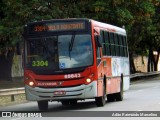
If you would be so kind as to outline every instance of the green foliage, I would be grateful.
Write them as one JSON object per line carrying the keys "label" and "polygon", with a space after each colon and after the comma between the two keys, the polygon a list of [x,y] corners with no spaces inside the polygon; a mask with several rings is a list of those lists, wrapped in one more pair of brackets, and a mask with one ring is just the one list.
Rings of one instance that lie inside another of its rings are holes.
{"label": "green foliage", "polygon": [[5,49],[9,47],[14,47],[17,42],[21,41],[23,31],[23,27],[26,23],[34,21],[45,20],[50,19],[77,18],[84,17],[93,19],[122,27],[124,25],[127,31],[128,35],[128,40],[129,48],[131,52],[142,53],[148,49],[151,44],[156,49],[160,48],[160,36],[158,31],[160,31],[159,24],[160,14],[159,16],[160,0],[132,0],[128,1],[124,0],[108,0],[110,1],[102,0],[44,0],[3,0],[0,3],[0,19],[1,17],[0,26],[0,50]]}
{"label": "green foliage", "polygon": [[120,18],[119,21],[121,23],[127,24],[128,22],[133,20],[133,17],[130,11],[125,8],[119,8],[118,10],[117,8],[116,14],[117,12],[117,17]]}

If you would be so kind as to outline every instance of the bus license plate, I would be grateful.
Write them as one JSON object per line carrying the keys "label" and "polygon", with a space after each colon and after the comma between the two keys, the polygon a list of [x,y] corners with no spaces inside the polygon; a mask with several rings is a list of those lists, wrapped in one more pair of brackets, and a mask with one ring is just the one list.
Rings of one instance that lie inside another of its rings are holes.
{"label": "bus license plate", "polygon": [[56,96],[62,96],[66,94],[66,92],[62,90],[60,91],[54,91],[53,95],[54,94]]}

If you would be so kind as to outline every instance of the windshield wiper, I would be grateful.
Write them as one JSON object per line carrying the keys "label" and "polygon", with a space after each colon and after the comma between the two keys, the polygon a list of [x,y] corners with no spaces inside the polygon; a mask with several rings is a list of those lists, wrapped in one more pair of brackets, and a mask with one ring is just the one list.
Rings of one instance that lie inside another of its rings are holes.
{"label": "windshield wiper", "polygon": [[69,45],[69,55],[71,61],[71,57],[70,52],[72,51],[75,38],[75,34],[72,34],[72,35]]}

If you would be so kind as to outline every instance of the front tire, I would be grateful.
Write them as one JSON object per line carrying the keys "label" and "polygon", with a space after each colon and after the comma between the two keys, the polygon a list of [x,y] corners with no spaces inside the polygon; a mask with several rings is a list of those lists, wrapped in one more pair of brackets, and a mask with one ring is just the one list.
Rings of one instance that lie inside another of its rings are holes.
{"label": "front tire", "polygon": [[77,104],[77,100],[71,100],[70,103],[72,105],[76,105]]}
{"label": "front tire", "polygon": [[114,102],[115,100],[115,94],[108,94],[107,97],[107,101],[110,102]]}
{"label": "front tire", "polygon": [[37,101],[39,110],[41,111],[45,111],[48,110],[48,101]]}

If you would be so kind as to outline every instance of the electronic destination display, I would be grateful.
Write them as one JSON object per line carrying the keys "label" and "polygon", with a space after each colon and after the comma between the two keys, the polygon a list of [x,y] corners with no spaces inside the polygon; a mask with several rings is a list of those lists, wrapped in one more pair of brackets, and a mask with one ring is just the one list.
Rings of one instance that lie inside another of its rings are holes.
{"label": "electronic destination display", "polygon": [[37,33],[48,32],[52,32],[59,31],[57,32],[62,31],[81,31],[85,30],[87,26],[86,25],[84,21],[79,21],[81,22],[76,21],[72,22],[71,21],[69,22],[47,22],[49,23],[45,22],[32,24],[29,26],[29,33]]}

